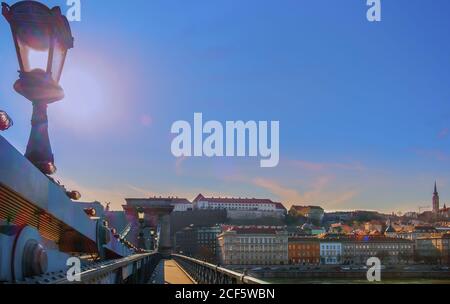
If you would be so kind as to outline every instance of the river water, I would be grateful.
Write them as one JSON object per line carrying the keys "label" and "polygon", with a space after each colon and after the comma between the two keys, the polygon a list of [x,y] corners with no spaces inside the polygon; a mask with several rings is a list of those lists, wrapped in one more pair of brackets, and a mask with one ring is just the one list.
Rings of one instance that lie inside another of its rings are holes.
{"label": "river water", "polygon": [[[316,278],[312,279],[298,278],[289,279],[283,278],[278,279],[276,278],[272,278],[268,279],[263,279],[269,283],[278,284],[374,284],[366,280],[356,279],[332,279],[328,278],[320,279]],[[375,284],[450,284],[450,279],[435,280],[437,279],[422,279],[387,279]]]}

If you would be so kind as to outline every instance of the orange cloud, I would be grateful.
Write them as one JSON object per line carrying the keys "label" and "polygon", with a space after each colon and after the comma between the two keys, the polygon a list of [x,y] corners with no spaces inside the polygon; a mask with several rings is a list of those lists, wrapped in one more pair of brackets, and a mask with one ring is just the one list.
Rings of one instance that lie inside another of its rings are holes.
{"label": "orange cloud", "polygon": [[98,201],[104,204],[110,201],[112,210],[122,210],[122,206],[125,202],[125,198],[130,197],[149,197],[157,195],[156,193],[148,190],[144,189],[131,185],[116,186],[106,189],[104,188],[92,187],[80,184],[71,179],[66,178],[62,178],[63,183],[68,190],[76,190],[80,192],[82,196],[80,201],[85,202]]}
{"label": "orange cloud", "polygon": [[310,162],[302,160],[294,160],[290,161],[290,163],[295,166],[305,170],[316,172],[318,171],[322,171],[336,169],[344,170],[363,171],[365,168],[362,164],[358,162],[350,163],[328,163]]}
{"label": "orange cloud", "polygon": [[252,184],[268,191],[278,197],[288,208],[295,204],[324,204],[323,208],[333,208],[341,206],[347,203],[359,193],[353,190],[337,193],[327,190],[328,185],[333,178],[329,176],[320,176],[310,186],[310,190],[302,193],[295,189],[284,186],[273,180],[261,178],[257,178],[253,179]]}

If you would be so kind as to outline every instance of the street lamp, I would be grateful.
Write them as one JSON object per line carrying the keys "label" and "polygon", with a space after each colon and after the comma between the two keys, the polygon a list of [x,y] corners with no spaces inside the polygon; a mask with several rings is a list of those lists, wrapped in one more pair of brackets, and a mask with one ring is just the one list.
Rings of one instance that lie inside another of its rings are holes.
{"label": "street lamp", "polygon": [[150,232],[150,239],[151,243],[150,246],[150,250],[154,250],[155,246],[155,231],[152,229]]}
{"label": "street lamp", "polygon": [[64,92],[59,83],[66,57],[67,51],[73,47],[73,39],[67,18],[62,14],[59,7],[50,8],[36,1],[20,1],[11,6],[2,2],[2,14],[10,24],[20,69],[19,78],[14,85],[14,90],[32,102],[33,106],[32,128],[25,156],[39,169],[45,174],[50,175],[55,173],[54,157],[51,148],[48,131],[47,105],[64,99]]}
{"label": "street lamp", "polygon": [[138,219],[139,223],[139,228],[138,239],[139,245],[138,243],[139,248],[144,249],[145,249],[144,227],[145,215],[144,209],[141,207],[140,207],[137,210]]}
{"label": "street lamp", "polygon": [[143,224],[145,216],[145,213],[142,207],[139,207],[137,210],[137,212],[139,223]]}

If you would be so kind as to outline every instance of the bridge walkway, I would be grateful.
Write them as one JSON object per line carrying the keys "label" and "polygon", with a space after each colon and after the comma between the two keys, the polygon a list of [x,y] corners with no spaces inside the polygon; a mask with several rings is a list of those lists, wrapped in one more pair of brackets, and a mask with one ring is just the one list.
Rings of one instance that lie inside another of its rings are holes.
{"label": "bridge walkway", "polygon": [[182,284],[196,284],[182,269],[174,260],[162,260],[156,268],[152,277],[149,283],[154,284],[175,284],[173,285]]}

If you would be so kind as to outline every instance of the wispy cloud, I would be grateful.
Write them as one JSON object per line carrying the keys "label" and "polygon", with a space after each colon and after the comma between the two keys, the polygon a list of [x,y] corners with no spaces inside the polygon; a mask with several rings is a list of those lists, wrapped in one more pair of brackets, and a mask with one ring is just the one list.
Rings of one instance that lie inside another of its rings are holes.
{"label": "wispy cloud", "polygon": [[176,158],[175,163],[175,172],[177,176],[179,176],[183,175],[183,164],[187,159],[187,157],[185,156],[181,156],[183,157]]}
{"label": "wispy cloud", "polygon": [[438,136],[439,139],[443,139],[447,138],[450,133],[450,128],[443,128],[443,129],[439,131]]}
{"label": "wispy cloud", "polygon": [[333,178],[329,176],[321,176],[314,180],[314,182],[310,185],[308,190],[302,193],[298,190],[291,187],[285,186],[276,181],[262,178],[256,178],[252,180],[253,185],[263,188],[279,198],[279,199],[285,203],[286,207],[289,207],[295,204],[323,204],[327,208],[336,208],[350,201],[359,193],[355,190],[340,192],[337,193],[328,189],[329,183]]}
{"label": "wispy cloud", "polygon": [[263,188],[267,190],[278,197],[284,201],[288,201],[293,202],[302,201],[304,200],[304,196],[300,194],[297,190],[293,189],[283,186],[277,182],[272,180],[261,178],[255,178],[252,182],[254,185]]}
{"label": "wispy cloud", "polygon": [[414,151],[417,155],[431,159],[445,162],[450,161],[450,154],[438,149],[415,149]]}
{"label": "wispy cloud", "polygon": [[310,171],[316,172],[320,171],[333,170],[337,169],[342,170],[363,171],[365,168],[362,164],[358,162],[348,163],[338,163],[316,162],[311,162],[303,160],[292,160],[288,162],[299,168]]}
{"label": "wispy cloud", "polygon": [[131,185],[126,185],[111,187],[107,189],[99,187],[94,187],[81,184],[69,178],[62,178],[63,183],[68,190],[76,190],[80,192],[82,196],[81,201],[86,202],[94,201],[98,201],[104,204],[111,202],[111,208],[115,210],[122,210],[121,206],[125,203],[125,198],[130,197],[151,197],[157,195],[155,192],[145,189]]}
{"label": "wispy cloud", "polygon": [[151,197],[156,195],[156,193],[143,188],[131,185],[126,185],[127,188],[133,191],[138,195],[142,196],[143,197]]}

